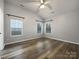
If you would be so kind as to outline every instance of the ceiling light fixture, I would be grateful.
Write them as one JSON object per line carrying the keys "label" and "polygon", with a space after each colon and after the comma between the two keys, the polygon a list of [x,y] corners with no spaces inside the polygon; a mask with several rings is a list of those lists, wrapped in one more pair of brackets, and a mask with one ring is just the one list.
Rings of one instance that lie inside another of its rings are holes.
{"label": "ceiling light fixture", "polygon": [[41,5],[40,8],[44,8],[45,6],[46,5]]}

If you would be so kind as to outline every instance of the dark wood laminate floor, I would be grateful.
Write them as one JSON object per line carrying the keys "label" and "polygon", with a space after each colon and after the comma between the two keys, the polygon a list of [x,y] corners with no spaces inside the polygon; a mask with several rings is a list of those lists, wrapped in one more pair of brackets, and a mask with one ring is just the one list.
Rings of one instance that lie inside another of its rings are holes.
{"label": "dark wood laminate floor", "polygon": [[59,41],[53,39],[45,38],[37,38],[39,39],[35,39],[27,41],[14,44],[12,44],[5,46],[5,49],[0,53],[1,57],[1,59],[79,59],[79,46],[75,44],[67,43]]}

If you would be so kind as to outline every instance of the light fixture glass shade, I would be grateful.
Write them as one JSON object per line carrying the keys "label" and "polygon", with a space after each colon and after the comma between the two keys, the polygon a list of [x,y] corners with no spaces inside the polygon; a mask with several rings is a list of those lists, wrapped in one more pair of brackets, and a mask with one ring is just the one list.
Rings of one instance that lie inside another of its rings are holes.
{"label": "light fixture glass shade", "polygon": [[40,8],[44,8],[46,6],[42,5],[41,4]]}

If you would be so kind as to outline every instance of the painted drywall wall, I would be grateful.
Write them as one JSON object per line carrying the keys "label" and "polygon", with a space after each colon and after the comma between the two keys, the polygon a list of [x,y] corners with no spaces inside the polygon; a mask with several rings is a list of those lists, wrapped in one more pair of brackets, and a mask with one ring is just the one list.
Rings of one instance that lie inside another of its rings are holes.
{"label": "painted drywall wall", "polygon": [[79,11],[78,10],[74,10],[74,11],[67,12],[63,14],[57,16],[53,18],[53,22],[51,23],[52,25],[51,24],[52,29],[52,33],[48,34],[49,33],[46,33],[46,37],[52,38],[56,38],[57,40],[68,41],[66,42],[70,41],[69,42],[79,43]]}
{"label": "painted drywall wall", "polygon": [[[75,11],[71,11],[61,14],[60,16],[60,14],[54,17],[53,20],[55,20],[51,23],[52,25],[52,33],[48,34],[49,33],[45,33],[46,37],[55,38],[60,39],[65,41],[65,40],[74,42],[79,43],[79,39],[78,41],[79,37],[79,30],[78,32],[79,28],[79,25],[78,27],[79,24],[78,25],[79,20],[78,21],[79,17],[79,11],[77,10],[73,10]],[[39,18],[34,14],[33,14],[30,12],[21,8],[18,6],[13,5],[9,3],[5,2],[5,14],[7,14],[7,13],[20,16],[24,16],[26,18],[22,21],[24,22],[23,36],[18,37],[14,37],[10,36],[10,19],[13,17],[7,17],[9,16],[5,15],[5,44],[13,42],[15,42],[28,39],[30,38],[34,38],[42,36],[40,35],[42,34],[37,34],[36,30],[37,32],[36,27],[36,21],[35,20]]]}
{"label": "painted drywall wall", "polygon": [[1,51],[4,47],[4,18],[3,15],[4,17],[3,11],[4,13],[4,7],[3,3],[4,5],[3,1],[5,0],[0,0],[0,34],[1,32],[0,37],[0,49]]}
{"label": "painted drywall wall", "polygon": [[[36,15],[20,7],[9,3],[5,1],[5,44],[7,44],[15,42],[22,41],[34,38],[37,38],[41,36],[42,35],[37,33],[37,27],[36,29],[37,25],[37,22],[35,20],[39,19],[38,18]],[[10,16],[9,18],[6,14],[10,14],[18,16],[22,16],[26,18],[21,20],[23,21],[23,35],[22,36],[18,36],[14,37],[10,35],[11,31],[10,33],[10,19],[11,19],[15,18]]]}

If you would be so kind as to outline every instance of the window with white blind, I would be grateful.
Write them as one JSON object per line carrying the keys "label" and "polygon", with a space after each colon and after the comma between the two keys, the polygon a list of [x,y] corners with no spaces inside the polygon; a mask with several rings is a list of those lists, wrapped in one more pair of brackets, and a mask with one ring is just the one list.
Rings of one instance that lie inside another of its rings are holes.
{"label": "window with white blind", "polygon": [[18,36],[23,34],[23,21],[22,20],[12,19],[10,21],[11,35],[12,36]]}

